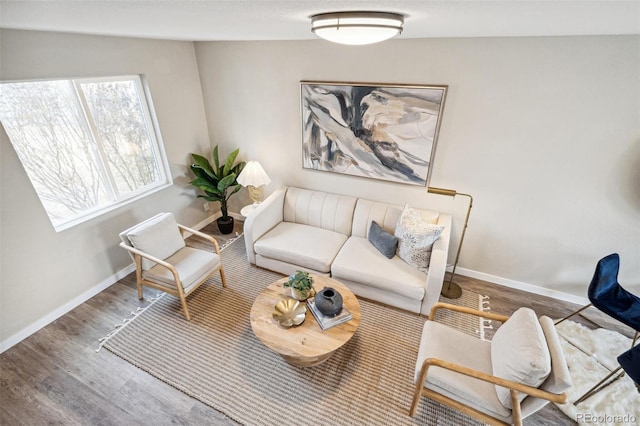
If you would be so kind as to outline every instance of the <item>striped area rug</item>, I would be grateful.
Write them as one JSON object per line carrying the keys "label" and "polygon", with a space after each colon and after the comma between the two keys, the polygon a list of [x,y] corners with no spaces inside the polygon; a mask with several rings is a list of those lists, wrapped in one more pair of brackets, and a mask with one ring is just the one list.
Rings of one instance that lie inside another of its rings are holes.
{"label": "striped area rug", "polygon": [[[218,275],[202,286],[188,298],[192,320],[188,322],[182,317],[179,300],[167,294],[159,298],[105,341],[103,347],[139,368],[223,413],[239,423],[249,425],[475,425],[480,424],[461,413],[422,398],[415,418],[408,416],[413,390],[414,369],[424,319],[416,315],[365,301],[360,301],[362,316],[359,329],[351,340],[323,364],[310,368],[299,368],[289,365],[277,354],[264,346],[252,333],[249,316],[253,301],[260,291],[282,275],[251,266],[247,261],[243,238],[238,238],[222,252],[228,287],[223,289]],[[464,302],[475,308],[482,306],[481,296],[469,294],[450,303]],[[468,333],[477,333],[478,324],[468,325],[461,323]]]}

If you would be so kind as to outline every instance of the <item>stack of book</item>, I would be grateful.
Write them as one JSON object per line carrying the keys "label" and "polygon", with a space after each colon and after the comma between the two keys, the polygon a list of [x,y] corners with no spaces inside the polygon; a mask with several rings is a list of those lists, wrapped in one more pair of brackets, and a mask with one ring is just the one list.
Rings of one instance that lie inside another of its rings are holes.
{"label": "stack of book", "polygon": [[318,323],[322,330],[326,330],[330,328],[338,325],[348,321],[352,319],[352,315],[348,309],[343,305],[342,309],[340,313],[332,317],[324,315],[317,310],[315,304],[314,298],[311,298],[306,301],[309,309]]}

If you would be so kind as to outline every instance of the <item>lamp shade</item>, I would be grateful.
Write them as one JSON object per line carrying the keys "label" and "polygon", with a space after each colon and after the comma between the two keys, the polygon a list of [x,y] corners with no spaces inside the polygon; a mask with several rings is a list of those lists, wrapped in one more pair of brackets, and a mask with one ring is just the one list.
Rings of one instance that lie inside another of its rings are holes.
{"label": "lamp shade", "polygon": [[269,177],[264,170],[258,161],[248,161],[247,163],[238,177],[237,180],[242,186],[251,186],[258,187],[262,185],[268,185],[271,181]]}
{"label": "lamp shade", "polygon": [[312,25],[311,31],[323,39],[337,43],[351,45],[362,45],[375,43],[383,41],[393,37],[401,33],[403,28],[404,19],[402,15],[394,13],[382,12],[339,12],[318,14],[311,17]]}

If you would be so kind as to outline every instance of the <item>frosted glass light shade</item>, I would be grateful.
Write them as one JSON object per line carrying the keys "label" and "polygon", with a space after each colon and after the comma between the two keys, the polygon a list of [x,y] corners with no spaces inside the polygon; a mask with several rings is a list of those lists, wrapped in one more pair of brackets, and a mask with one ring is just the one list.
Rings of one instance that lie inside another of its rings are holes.
{"label": "frosted glass light shade", "polygon": [[250,161],[249,160],[236,180],[243,186],[251,186],[258,187],[262,185],[268,185],[271,181],[269,177],[264,170],[258,161]]}
{"label": "frosted glass light shade", "polygon": [[337,43],[351,45],[362,45],[380,42],[396,36],[402,32],[404,19],[402,15],[393,13],[379,12],[335,12],[315,15],[311,17],[312,23],[312,27],[311,31],[323,39]]}

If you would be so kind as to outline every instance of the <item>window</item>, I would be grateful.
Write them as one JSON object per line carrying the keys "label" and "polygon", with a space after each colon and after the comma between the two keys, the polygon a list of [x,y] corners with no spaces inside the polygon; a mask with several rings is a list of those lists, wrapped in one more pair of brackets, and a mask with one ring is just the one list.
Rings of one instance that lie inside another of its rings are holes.
{"label": "window", "polygon": [[152,123],[150,109],[140,76],[27,82],[5,82],[0,85],[0,119],[55,229],[60,231],[170,184],[167,162]]}

